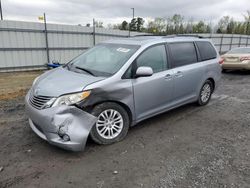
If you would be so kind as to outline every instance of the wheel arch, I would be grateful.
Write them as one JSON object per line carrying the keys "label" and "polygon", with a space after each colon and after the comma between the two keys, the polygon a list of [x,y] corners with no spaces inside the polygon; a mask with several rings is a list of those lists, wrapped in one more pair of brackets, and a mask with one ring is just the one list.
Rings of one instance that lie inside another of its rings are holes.
{"label": "wheel arch", "polygon": [[213,92],[215,88],[215,80],[211,77],[210,76],[207,80],[211,81],[213,85]]}

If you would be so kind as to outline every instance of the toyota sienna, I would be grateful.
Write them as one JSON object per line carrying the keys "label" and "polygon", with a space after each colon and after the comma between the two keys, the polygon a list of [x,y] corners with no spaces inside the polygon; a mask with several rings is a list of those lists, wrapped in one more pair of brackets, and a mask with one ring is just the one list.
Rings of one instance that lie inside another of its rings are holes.
{"label": "toyota sienna", "polygon": [[202,106],[208,103],[212,94],[217,86],[221,75],[220,57],[214,46],[209,40],[196,37],[172,36],[142,36],[123,39],[106,41],[99,44],[88,50],[63,66],[46,72],[34,80],[33,84],[25,99],[27,114],[29,118],[29,124],[32,129],[38,136],[52,144],[68,150],[79,151],[84,149],[86,141],[89,136],[98,144],[110,144],[122,140],[126,135],[130,127],[141,121],[156,115],[189,103],[197,102],[197,104]]}

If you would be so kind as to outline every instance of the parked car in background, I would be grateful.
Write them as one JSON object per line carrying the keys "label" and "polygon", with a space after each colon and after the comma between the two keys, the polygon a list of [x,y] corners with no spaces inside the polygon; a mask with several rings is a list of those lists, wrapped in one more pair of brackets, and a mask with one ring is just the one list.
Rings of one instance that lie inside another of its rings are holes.
{"label": "parked car in background", "polygon": [[231,50],[225,54],[221,56],[223,60],[222,67],[223,70],[250,70],[250,47],[243,47],[239,48],[235,48]]}
{"label": "parked car in background", "polygon": [[202,106],[207,104],[210,100],[212,94],[217,86],[221,76],[220,57],[214,46],[209,40],[196,37],[183,37],[173,36],[169,37],[155,36],[143,36],[117,40],[112,40],[101,43],[90,49],[67,64],[47,72],[35,80],[32,87],[26,97],[26,107],[30,125],[33,130],[37,135],[51,143],[62,148],[76,151],[83,150],[87,139],[89,135],[97,144],[110,144],[122,140],[126,135],[130,126],[136,125],[138,122],[188,103],[196,102]]}

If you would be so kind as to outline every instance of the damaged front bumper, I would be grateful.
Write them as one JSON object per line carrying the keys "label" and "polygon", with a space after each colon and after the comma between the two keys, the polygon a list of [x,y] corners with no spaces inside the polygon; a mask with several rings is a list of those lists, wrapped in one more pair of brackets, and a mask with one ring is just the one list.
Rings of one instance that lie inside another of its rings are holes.
{"label": "damaged front bumper", "polygon": [[67,150],[76,151],[80,151],[84,150],[89,133],[92,127],[96,121],[96,117],[76,107],[63,105],[45,109],[39,110],[30,105],[29,98],[29,92],[26,96],[25,101],[26,112],[29,118],[29,124],[32,129],[38,136],[47,141],[51,144]]}

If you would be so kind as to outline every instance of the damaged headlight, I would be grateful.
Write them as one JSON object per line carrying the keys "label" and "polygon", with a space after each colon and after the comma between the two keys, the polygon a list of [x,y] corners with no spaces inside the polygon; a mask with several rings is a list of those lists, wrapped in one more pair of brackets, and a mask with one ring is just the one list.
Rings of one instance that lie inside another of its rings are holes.
{"label": "damaged headlight", "polygon": [[52,107],[62,105],[70,105],[75,104],[85,99],[90,95],[91,91],[85,91],[83,92],[77,93],[65,95],[62,96],[57,98],[53,104]]}

